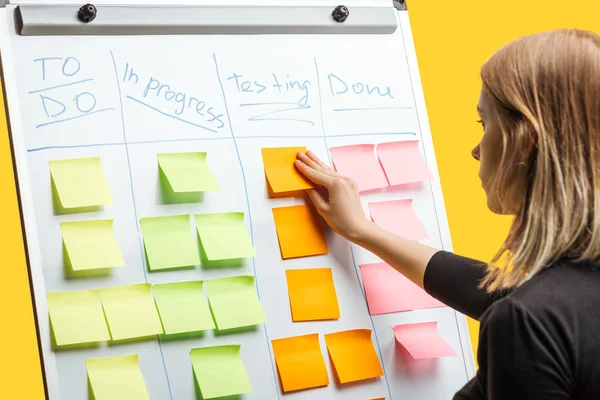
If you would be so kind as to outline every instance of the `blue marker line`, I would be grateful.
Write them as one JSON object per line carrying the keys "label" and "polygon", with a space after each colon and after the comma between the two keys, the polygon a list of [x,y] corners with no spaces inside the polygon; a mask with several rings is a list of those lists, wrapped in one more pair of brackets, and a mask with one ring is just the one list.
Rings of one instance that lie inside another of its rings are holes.
{"label": "blue marker line", "polygon": [[243,139],[296,139],[315,138],[322,138],[322,136],[320,135],[316,135],[294,136],[282,136],[272,135],[270,136],[245,136],[237,137],[238,140]]}
{"label": "blue marker line", "polygon": [[[387,372],[385,367],[385,363],[383,358],[381,348],[376,329],[374,323],[373,318],[369,312],[369,318],[370,318],[376,343],[380,358],[386,384],[389,396],[390,396],[390,400],[392,400],[392,396],[391,391],[387,377]],[[357,263],[356,263],[354,254],[351,243],[349,244],[352,261],[355,271],[357,279],[361,292],[366,304],[366,294],[360,280],[359,275]],[[368,310],[368,304],[367,307]]]}
{"label": "blue marker line", "polygon": [[304,122],[309,124],[314,125],[313,121],[302,119],[281,117],[277,118],[263,118],[266,116],[280,113],[288,111],[301,110],[310,108],[310,106],[295,105],[297,107],[283,108],[285,109],[276,110],[268,112],[249,118],[248,121],[254,122],[265,121],[287,121]]}
{"label": "blue marker line", "polygon": [[[175,142],[195,141],[214,140],[230,140],[230,137],[196,137],[198,138],[176,139],[163,139],[144,141],[127,142],[128,146],[139,144],[166,143]],[[306,135],[300,136],[292,135],[290,136],[264,135],[258,136],[241,136],[236,138],[237,140],[250,139],[300,139],[323,138],[323,135]],[[92,144],[47,146],[28,149],[27,152],[35,152],[49,149],[89,147],[98,147],[110,145],[124,145],[124,143],[96,143]],[[382,133],[363,133],[334,135],[329,135],[326,137],[334,137],[338,138],[343,137],[358,137],[365,136],[388,135],[409,135],[413,136],[417,133],[409,132],[384,132]]]}
{"label": "blue marker line", "polygon": [[200,138],[178,139],[166,139],[162,140],[160,139],[156,140],[142,141],[128,142],[128,145],[141,144],[167,143],[174,142],[196,141],[213,140],[231,140],[231,138],[229,137],[198,137]]}
{"label": "blue marker line", "polygon": [[71,145],[64,145],[48,146],[30,149],[27,150],[27,152],[35,152],[44,150],[55,149],[64,149],[77,148],[94,147],[111,146],[120,145],[124,145],[124,143],[101,143],[97,144],[93,144]]}
{"label": "blue marker line", "polygon": [[[327,135],[326,135],[323,121],[322,102],[322,96],[318,64],[315,56],[314,63],[317,77],[319,100],[321,115],[321,123],[323,135],[322,135],[325,143],[327,155],[329,160],[329,164],[331,167],[332,163],[327,142]],[[382,367],[384,374],[384,378],[389,396],[389,399],[392,400],[392,395],[388,380],[383,357],[374,322],[372,316],[368,313],[371,323]],[[351,243],[349,244],[351,256],[357,279],[357,281],[364,299],[366,300],[365,293],[361,283]]]}
{"label": "blue marker line", "polygon": [[262,118],[258,119],[255,117],[253,117],[248,119],[248,121],[253,122],[274,121],[283,121],[296,122],[300,122],[307,123],[314,126],[314,122],[309,120],[298,119],[294,118]]}
{"label": "blue marker line", "polygon": [[263,102],[261,103],[246,103],[240,104],[240,107],[260,106],[271,105],[295,105],[300,106],[304,108],[310,108],[310,106],[303,106],[297,102]]}
{"label": "blue marker line", "polygon": [[103,109],[93,111],[83,114],[68,118],[57,120],[52,121],[40,124],[36,126],[36,130],[42,127],[72,120],[88,116],[102,112],[114,110],[114,108],[105,108]]}
{"label": "blue marker line", "polygon": [[317,79],[318,90],[319,100],[319,107],[322,135],[325,145],[325,149],[329,162],[330,167],[332,163],[329,151],[329,147],[327,141],[327,136],[325,132],[324,123],[323,113],[321,88],[319,71],[316,57],[314,57],[314,63]]}
{"label": "blue marker line", "polygon": [[[253,232],[251,210],[247,184],[246,180],[245,173],[233,127],[232,125],[225,92],[220,75],[216,54],[213,52],[213,58],[217,75],[223,98],[227,117],[232,135],[233,142],[236,152],[242,176],[248,210],[248,216],[250,224],[250,234],[253,247],[254,245],[254,237]],[[263,324],[263,328],[269,352],[273,375],[275,382],[277,382],[277,375],[274,363],[273,362],[273,357],[271,349],[269,336],[266,328],[266,324]],[[258,285],[258,277],[256,271],[255,257],[252,257],[252,263],[255,279],[255,286],[259,300],[260,300],[260,291]],[[280,399],[279,389],[277,387],[276,390],[277,398]]]}
{"label": "blue marker line", "polygon": [[92,78],[87,78],[89,79],[85,79],[77,81],[59,85],[54,86],[40,89],[28,92],[29,94],[33,94],[59,88],[66,87],[70,86],[87,82],[95,80]]}
{"label": "blue marker line", "polygon": [[336,134],[328,135],[328,137],[345,137],[366,136],[390,135],[407,135],[416,136],[416,133],[412,132],[358,132],[360,133],[340,134]]}
{"label": "blue marker line", "polygon": [[411,110],[412,108],[413,107],[404,106],[400,106],[394,107],[396,106],[392,107],[372,107],[356,108],[336,109],[332,110],[335,112],[357,111],[368,111],[383,110],[400,109],[404,109]]}
{"label": "blue marker line", "polygon": [[[142,262],[144,277],[146,283],[148,283],[144,253],[141,233],[140,230],[135,198],[131,168],[130,159],[127,142],[125,124],[123,106],[123,102],[118,73],[114,56],[111,49],[110,53],[114,69],[119,95],[122,128],[129,174],[129,180],[132,196],[132,200],[136,227]],[[165,373],[170,399],[173,399],[170,382],[164,356],[160,337],[157,335],[158,344]]]}
{"label": "blue marker line", "polygon": [[197,124],[172,115],[162,111],[157,108],[128,95],[125,97],[136,102],[163,115],[174,119],[185,123],[193,126],[207,130],[213,133],[216,133],[216,130]]}

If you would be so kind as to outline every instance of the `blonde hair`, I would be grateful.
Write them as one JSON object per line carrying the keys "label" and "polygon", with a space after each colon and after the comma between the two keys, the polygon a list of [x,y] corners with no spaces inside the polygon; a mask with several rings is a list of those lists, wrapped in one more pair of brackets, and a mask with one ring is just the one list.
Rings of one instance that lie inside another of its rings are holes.
{"label": "blonde hair", "polygon": [[[493,187],[499,203],[508,209],[516,201],[515,217],[506,240],[487,268],[487,274],[481,285],[489,291],[515,286],[558,260],[597,261],[600,255],[600,36],[589,31],[562,29],[525,36],[510,43],[496,52],[482,67],[481,76],[484,92],[491,101],[493,112],[503,137],[503,152]],[[503,267],[495,267],[501,259]]]}

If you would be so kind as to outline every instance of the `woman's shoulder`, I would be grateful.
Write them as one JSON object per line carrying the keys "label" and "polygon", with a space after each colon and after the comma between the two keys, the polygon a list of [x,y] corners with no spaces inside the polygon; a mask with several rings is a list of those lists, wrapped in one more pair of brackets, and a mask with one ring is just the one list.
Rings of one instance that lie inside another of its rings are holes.
{"label": "woman's shoulder", "polygon": [[600,325],[600,267],[593,265],[586,265],[574,263],[562,262],[549,267],[520,285],[508,295],[491,306],[481,321],[482,329],[495,329],[499,326],[509,326],[525,335],[534,335],[540,340],[547,340],[546,345],[569,352],[578,347],[572,345],[596,336],[593,331]]}
{"label": "woman's shoulder", "polygon": [[[479,356],[481,366],[482,361],[516,369],[515,380],[538,371],[542,376],[533,376],[532,380],[547,380],[549,385],[556,385],[552,390],[562,390],[566,393],[578,393],[578,398],[597,398],[587,395],[600,393],[600,362],[596,355],[600,353],[600,343],[597,339],[597,328],[600,324],[600,269],[593,265],[562,263],[551,266],[522,284],[508,295],[492,305],[481,319]],[[488,360],[486,354],[492,354],[495,360]]]}
{"label": "woman's shoulder", "polygon": [[600,263],[580,263],[567,260],[557,262],[544,269],[514,289],[508,297],[513,301],[517,302],[535,315],[545,312],[578,312],[583,303],[592,303],[596,306],[600,306]]}

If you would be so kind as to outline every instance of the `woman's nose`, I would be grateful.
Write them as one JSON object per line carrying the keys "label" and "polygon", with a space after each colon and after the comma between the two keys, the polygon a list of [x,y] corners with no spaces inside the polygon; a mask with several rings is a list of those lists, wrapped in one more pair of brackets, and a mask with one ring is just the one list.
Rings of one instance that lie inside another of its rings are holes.
{"label": "woman's nose", "polygon": [[478,144],[472,151],[472,155],[476,160],[480,161],[480,145]]}

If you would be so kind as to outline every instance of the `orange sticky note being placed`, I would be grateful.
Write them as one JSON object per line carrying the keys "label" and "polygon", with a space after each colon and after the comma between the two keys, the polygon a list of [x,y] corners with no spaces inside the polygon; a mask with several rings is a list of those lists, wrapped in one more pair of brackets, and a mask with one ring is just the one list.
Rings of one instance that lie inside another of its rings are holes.
{"label": "orange sticky note being placed", "polygon": [[313,269],[287,270],[286,273],[292,318],[293,322],[336,319],[340,317],[340,312],[333,280],[332,271],[329,267]]}
{"label": "orange sticky note being placed", "polygon": [[325,335],[325,339],[329,354],[335,368],[338,379],[341,384],[383,376],[383,371],[378,357],[372,343],[371,337],[372,331],[368,329],[355,329]]}
{"label": "orange sticky note being placed", "polygon": [[306,147],[283,147],[281,148],[262,148],[262,155],[265,172],[271,192],[276,195],[284,193],[299,191],[309,189],[315,186],[299,172],[294,165],[298,152],[307,152]]}
{"label": "orange sticky note being placed", "polygon": [[313,213],[308,206],[304,205],[274,208],[272,209],[282,257],[284,259],[327,254],[328,250],[327,244],[320,219],[316,213]]}
{"label": "orange sticky note being placed", "polygon": [[272,340],[273,352],[281,380],[283,392],[326,386],[329,384],[329,380],[324,360],[319,343],[318,334],[310,334],[306,335]]}

